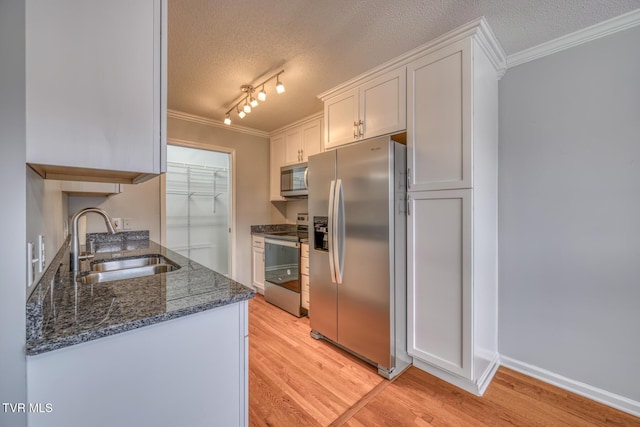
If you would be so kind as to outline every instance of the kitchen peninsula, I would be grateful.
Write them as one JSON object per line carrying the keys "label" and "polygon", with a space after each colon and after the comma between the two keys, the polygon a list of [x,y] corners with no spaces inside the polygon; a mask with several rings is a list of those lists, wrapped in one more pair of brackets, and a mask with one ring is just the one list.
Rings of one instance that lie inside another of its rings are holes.
{"label": "kitchen peninsula", "polygon": [[149,240],[146,233],[134,232],[114,235],[94,235],[96,251],[94,261],[82,261],[83,273],[92,265],[106,261],[160,256],[176,265],[176,270],[165,273],[93,284],[76,283],[69,269],[69,245],[67,241],[54,260],[42,279],[27,303],[27,355],[28,399],[30,403],[50,404],[51,412],[29,413],[29,425],[90,425],[94,426],[179,425],[200,426],[217,419],[223,425],[245,425],[247,421],[247,366],[248,348],[247,301],[255,295],[251,289]]}

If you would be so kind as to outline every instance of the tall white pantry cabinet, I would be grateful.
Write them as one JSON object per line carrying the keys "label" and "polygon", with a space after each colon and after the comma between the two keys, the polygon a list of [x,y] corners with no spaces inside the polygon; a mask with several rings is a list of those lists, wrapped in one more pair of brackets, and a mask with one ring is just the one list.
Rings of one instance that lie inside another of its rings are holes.
{"label": "tall white pantry cabinet", "polygon": [[504,55],[485,21],[481,19],[461,29],[407,64],[408,228],[408,353],[413,357],[414,365],[477,395],[483,394],[498,366],[497,335],[497,214],[498,80],[504,68]]}

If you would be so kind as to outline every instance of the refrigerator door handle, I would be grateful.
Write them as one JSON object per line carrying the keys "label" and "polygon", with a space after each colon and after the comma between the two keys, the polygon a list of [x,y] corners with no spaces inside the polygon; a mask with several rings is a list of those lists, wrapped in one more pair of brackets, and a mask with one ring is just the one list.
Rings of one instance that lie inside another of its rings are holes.
{"label": "refrigerator door handle", "polygon": [[345,244],[345,226],[344,203],[342,180],[338,178],[336,185],[335,192],[336,194],[334,202],[334,258],[335,256],[334,263],[335,275],[337,284],[342,284],[344,262]]}
{"label": "refrigerator door handle", "polygon": [[334,220],[334,216],[335,190],[336,184],[335,180],[332,180],[330,186],[329,198],[328,213],[328,247],[329,263],[331,279],[332,283],[336,283],[336,270],[334,262],[334,258],[335,248],[334,250],[335,239],[333,238],[335,227]]}

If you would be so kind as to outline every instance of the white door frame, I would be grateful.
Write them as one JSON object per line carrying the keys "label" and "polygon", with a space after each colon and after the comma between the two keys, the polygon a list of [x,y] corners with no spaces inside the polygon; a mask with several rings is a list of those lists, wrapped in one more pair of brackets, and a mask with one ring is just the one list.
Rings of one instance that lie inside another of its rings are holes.
{"label": "white door frame", "polygon": [[[212,151],[222,152],[230,155],[230,173],[232,189],[230,195],[230,204],[231,208],[230,223],[229,253],[231,261],[229,277],[235,280],[236,274],[236,201],[235,193],[236,191],[236,156],[235,149],[192,141],[172,138],[167,138],[167,144],[172,145],[205,150]],[[166,178],[164,173],[161,179],[161,204],[160,208],[161,216],[161,244],[166,247]]]}

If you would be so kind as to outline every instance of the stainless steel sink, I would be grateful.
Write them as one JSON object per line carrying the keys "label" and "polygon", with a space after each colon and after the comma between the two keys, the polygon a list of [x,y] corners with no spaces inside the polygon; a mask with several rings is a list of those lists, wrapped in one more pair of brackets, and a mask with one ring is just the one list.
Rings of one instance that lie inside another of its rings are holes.
{"label": "stainless steel sink", "polygon": [[126,258],[122,258],[107,260],[99,260],[91,262],[91,270],[100,272],[127,269],[157,265],[170,265],[178,269],[179,267],[177,264],[161,255],[147,255],[145,256]]}
{"label": "stainless steel sink", "polygon": [[94,261],[91,265],[91,271],[87,274],[79,277],[78,282],[85,284],[93,284],[112,281],[136,278],[174,271],[181,268],[177,264],[161,255],[152,255],[139,257],[107,260],[103,261]]}

